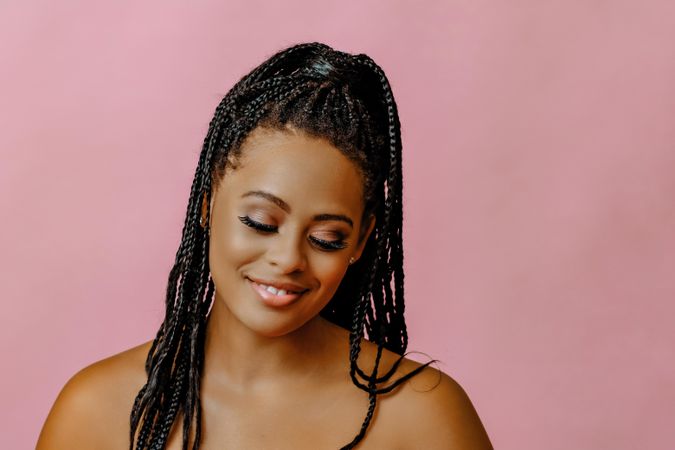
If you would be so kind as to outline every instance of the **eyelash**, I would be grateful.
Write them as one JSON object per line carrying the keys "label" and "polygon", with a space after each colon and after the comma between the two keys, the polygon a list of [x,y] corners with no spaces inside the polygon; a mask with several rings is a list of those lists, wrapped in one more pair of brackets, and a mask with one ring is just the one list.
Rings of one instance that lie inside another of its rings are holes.
{"label": "eyelash", "polygon": [[[238,216],[238,218],[243,224],[260,232],[267,233],[276,232],[279,227],[258,222],[253,220],[247,216]],[[321,240],[310,236],[310,240],[321,248],[326,251],[332,251],[346,248],[347,244],[344,240],[332,241]]]}

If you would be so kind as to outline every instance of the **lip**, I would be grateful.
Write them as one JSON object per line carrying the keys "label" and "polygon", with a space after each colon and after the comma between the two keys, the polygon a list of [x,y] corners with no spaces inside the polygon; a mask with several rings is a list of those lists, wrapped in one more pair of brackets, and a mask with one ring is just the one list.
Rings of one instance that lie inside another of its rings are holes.
{"label": "lip", "polygon": [[277,289],[283,289],[287,291],[294,291],[300,293],[302,293],[308,289],[305,287],[294,283],[278,282],[273,281],[255,277],[247,276],[246,278],[258,284],[262,284],[273,287]]}
{"label": "lip", "polygon": [[[268,291],[255,281],[247,277],[246,279],[248,283],[261,299],[264,304],[271,307],[283,307],[291,304],[297,301],[305,293],[306,289],[301,290],[299,293],[290,293],[279,296]],[[268,285],[276,287],[273,283]]]}

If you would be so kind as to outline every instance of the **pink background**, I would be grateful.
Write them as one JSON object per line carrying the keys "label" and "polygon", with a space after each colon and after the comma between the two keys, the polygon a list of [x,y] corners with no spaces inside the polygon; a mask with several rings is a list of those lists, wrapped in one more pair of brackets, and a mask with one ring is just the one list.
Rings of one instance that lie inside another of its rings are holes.
{"label": "pink background", "polygon": [[1,319],[0,448],[32,449],[50,406],[66,380],[83,366],[152,338],[161,320],[166,279],[177,247],[194,166],[215,105],[238,78],[278,49],[302,41],[320,40],[346,51],[368,53],[389,75],[400,107],[404,142],[407,307],[412,349],[442,360],[442,368],[462,384],[471,397],[497,449],[670,449],[675,441],[675,303],[675,1],[404,1],[176,2],[4,1],[0,5],[0,209],[2,216],[0,278]]}

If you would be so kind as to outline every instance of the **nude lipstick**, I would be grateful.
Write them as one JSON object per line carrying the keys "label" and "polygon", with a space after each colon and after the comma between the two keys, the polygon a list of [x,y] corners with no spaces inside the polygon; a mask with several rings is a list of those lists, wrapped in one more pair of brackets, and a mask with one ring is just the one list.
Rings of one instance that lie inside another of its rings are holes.
{"label": "nude lipstick", "polygon": [[289,291],[285,289],[279,289],[271,285],[256,282],[248,278],[247,279],[248,283],[261,299],[264,304],[271,307],[283,307],[291,304],[301,297],[306,290],[299,292]]}

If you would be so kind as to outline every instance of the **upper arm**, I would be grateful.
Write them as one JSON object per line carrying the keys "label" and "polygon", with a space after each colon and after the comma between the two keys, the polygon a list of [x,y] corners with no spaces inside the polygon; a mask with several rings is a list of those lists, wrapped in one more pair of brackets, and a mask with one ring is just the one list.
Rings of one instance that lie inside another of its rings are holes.
{"label": "upper arm", "polygon": [[456,381],[441,371],[429,367],[405,384],[405,393],[402,398],[399,418],[405,428],[405,443],[407,448],[467,450],[493,450],[492,445],[476,411],[465,391]]}

